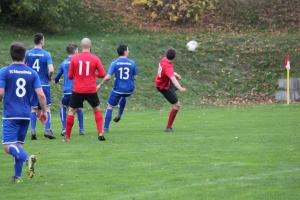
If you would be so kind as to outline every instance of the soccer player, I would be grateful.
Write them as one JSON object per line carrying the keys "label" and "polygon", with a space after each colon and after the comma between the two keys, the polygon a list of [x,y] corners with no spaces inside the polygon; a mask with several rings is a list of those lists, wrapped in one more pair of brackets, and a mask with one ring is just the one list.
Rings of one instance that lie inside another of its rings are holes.
{"label": "soccer player", "polygon": [[[47,102],[47,111],[48,119],[45,125],[45,129],[44,136],[50,139],[55,139],[55,138],[51,129],[51,112],[50,114],[51,98],[50,85],[51,77],[54,72],[54,69],[51,56],[49,52],[43,50],[45,39],[43,33],[36,33],[34,36],[34,48],[26,52],[25,61],[26,65],[30,67],[35,70],[38,74],[42,85],[43,90],[45,94]],[[36,131],[36,124],[37,114],[39,111],[39,107],[40,107],[38,103],[37,96],[33,94],[32,101],[31,124],[31,140],[37,140]]]}
{"label": "soccer player", "polygon": [[129,50],[127,45],[120,45],[117,49],[117,51],[119,58],[112,62],[110,66],[109,70],[107,74],[100,84],[96,87],[98,91],[105,83],[111,79],[114,74],[115,76],[115,80],[113,88],[108,99],[108,105],[106,110],[106,114],[104,124],[104,129],[103,127],[104,132],[108,132],[110,123],[112,118],[113,107],[119,105],[119,109],[118,114],[114,119],[115,122],[118,122],[121,118],[126,105],[127,99],[134,91],[135,86],[134,81],[137,77],[137,71],[135,61],[128,59]]}
{"label": "soccer player", "polygon": [[[55,83],[58,83],[61,76],[64,75],[63,91],[64,93],[62,98],[60,111],[60,115],[62,126],[62,130],[61,135],[65,137],[66,127],[66,121],[67,109],[68,109],[73,87],[73,80],[68,79],[68,73],[71,60],[73,55],[77,53],[78,53],[78,48],[76,44],[72,43],[68,45],[66,49],[68,56],[61,64],[57,72],[57,74],[55,78]],[[83,113],[82,108],[78,108],[77,110],[77,114],[79,125],[79,133],[80,135],[84,135],[83,117]]]}
{"label": "soccer player", "polygon": [[102,114],[99,106],[100,102],[97,94],[96,85],[96,77],[101,78],[105,77],[105,70],[99,58],[95,55],[91,53],[92,43],[89,38],[83,38],[80,45],[82,49],[82,52],[77,54],[72,57],[68,74],[68,78],[74,81],[73,84],[73,88],[70,103],[69,110],[66,122],[66,133],[65,140],[66,142],[70,141],[71,132],[74,122],[74,115],[77,109],[83,107],[84,100],[87,100],[93,109],[95,118],[96,125],[98,133],[98,138],[101,142],[105,140],[102,129]]}
{"label": "soccer player", "polygon": [[169,117],[165,132],[173,132],[172,125],[175,119],[176,115],[180,108],[180,103],[177,97],[175,90],[177,89],[181,92],[185,92],[187,88],[183,88],[180,84],[177,79],[181,79],[180,75],[174,72],[173,61],[176,57],[176,53],[175,49],[171,48],[167,50],[166,55],[167,56],[163,57],[159,64],[158,71],[155,82],[158,91],[165,97],[168,102],[172,104],[172,108]]}
{"label": "soccer player", "polygon": [[24,143],[30,120],[30,99],[33,93],[36,93],[41,109],[41,119],[46,122],[47,118],[46,105],[46,98],[43,92],[38,74],[32,69],[25,65],[24,60],[26,49],[22,43],[13,43],[10,47],[10,52],[13,63],[9,66],[5,67],[0,70],[0,95],[1,101],[4,96],[2,119],[2,144],[5,152],[12,155],[14,158],[14,175],[12,179],[14,183],[22,182],[21,176],[24,162],[28,165],[28,174],[31,179],[35,175],[34,168],[36,160],[36,156],[33,155],[29,156],[25,151],[22,146]]}

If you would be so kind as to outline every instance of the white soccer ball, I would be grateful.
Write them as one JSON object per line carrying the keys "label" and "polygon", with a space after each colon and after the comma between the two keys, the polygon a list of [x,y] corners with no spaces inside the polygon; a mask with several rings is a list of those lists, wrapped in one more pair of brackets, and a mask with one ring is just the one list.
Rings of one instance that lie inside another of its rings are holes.
{"label": "white soccer ball", "polygon": [[186,45],[186,47],[188,51],[192,51],[193,52],[197,50],[195,49],[197,49],[199,45],[197,41],[193,40],[189,41]]}

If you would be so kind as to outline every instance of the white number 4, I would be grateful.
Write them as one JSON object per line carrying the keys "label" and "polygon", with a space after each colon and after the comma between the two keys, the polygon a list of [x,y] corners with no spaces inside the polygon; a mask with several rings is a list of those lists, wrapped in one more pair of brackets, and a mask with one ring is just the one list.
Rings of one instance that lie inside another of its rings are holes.
{"label": "white number 4", "polygon": [[36,59],[32,67],[34,69],[35,69],[38,73],[40,69],[39,60],[40,59]]}

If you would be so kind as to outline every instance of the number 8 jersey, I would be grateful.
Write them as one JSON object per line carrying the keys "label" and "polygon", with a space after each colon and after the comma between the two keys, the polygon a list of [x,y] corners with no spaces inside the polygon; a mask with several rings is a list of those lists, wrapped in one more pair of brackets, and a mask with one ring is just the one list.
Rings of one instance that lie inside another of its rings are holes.
{"label": "number 8 jersey", "polygon": [[31,96],[35,93],[35,89],[41,88],[40,80],[37,73],[33,70],[27,66],[23,64],[12,64],[12,65],[5,67],[0,70],[0,88],[4,88],[4,104],[2,116],[2,119],[19,119],[30,120],[30,115],[31,107],[30,102]]}
{"label": "number 8 jersey", "polygon": [[134,82],[134,78],[137,74],[137,70],[135,62],[127,58],[121,57],[111,63],[108,73],[110,75],[115,75],[115,82],[113,87],[113,91],[116,93],[121,94],[131,94],[134,90],[135,87]]}

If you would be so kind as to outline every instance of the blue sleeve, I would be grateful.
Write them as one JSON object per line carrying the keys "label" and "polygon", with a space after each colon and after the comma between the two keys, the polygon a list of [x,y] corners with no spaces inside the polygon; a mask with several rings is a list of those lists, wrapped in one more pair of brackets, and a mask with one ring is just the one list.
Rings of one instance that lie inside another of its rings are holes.
{"label": "blue sleeve", "polygon": [[61,64],[57,72],[55,79],[55,83],[58,83],[61,76],[62,76],[63,72],[63,64]]}
{"label": "blue sleeve", "polygon": [[52,54],[48,53],[47,58],[47,65],[52,64],[53,64],[52,60],[51,55]]}
{"label": "blue sleeve", "polygon": [[34,72],[34,89],[41,88],[42,87],[41,84],[40,79],[37,73],[37,72],[34,71],[33,74]]}
{"label": "blue sleeve", "polygon": [[5,88],[5,70],[2,68],[0,71],[0,88]]}
{"label": "blue sleeve", "polygon": [[137,70],[135,62],[133,62],[133,76],[136,76],[137,74]]}
{"label": "blue sleeve", "polygon": [[26,51],[25,57],[25,61],[24,61],[27,66],[29,64],[28,57],[28,51]]}
{"label": "blue sleeve", "polygon": [[114,63],[111,63],[111,64],[107,73],[107,74],[111,75],[115,74],[114,73],[115,66]]}

